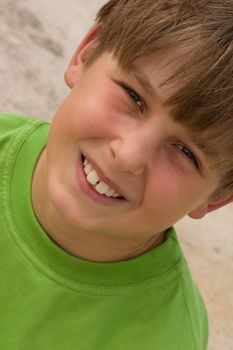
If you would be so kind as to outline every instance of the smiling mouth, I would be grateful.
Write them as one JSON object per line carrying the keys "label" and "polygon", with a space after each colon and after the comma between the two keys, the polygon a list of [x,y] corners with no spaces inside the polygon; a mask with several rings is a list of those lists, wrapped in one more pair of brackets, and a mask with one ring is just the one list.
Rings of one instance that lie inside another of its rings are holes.
{"label": "smiling mouth", "polygon": [[118,193],[106,183],[102,181],[100,177],[96,171],[85,157],[82,154],[82,163],[85,175],[88,182],[97,193],[103,196],[108,197],[114,199],[120,199],[125,200],[125,198]]}

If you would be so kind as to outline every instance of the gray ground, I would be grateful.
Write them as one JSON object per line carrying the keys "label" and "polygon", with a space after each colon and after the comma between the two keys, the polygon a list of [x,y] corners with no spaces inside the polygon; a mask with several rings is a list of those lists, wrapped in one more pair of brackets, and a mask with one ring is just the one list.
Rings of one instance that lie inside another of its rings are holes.
{"label": "gray ground", "polygon": [[[74,50],[85,32],[93,22],[96,9],[105,2],[101,0],[39,0],[0,0],[0,94],[1,111],[29,114],[42,119],[51,119],[58,105],[62,100],[67,92],[66,88],[63,82],[63,72]],[[210,322],[210,333],[209,350],[228,350],[233,349],[232,338],[233,326],[233,229],[232,204],[216,212],[199,221],[185,219],[177,225],[181,241],[195,279],[204,297],[208,310]]]}

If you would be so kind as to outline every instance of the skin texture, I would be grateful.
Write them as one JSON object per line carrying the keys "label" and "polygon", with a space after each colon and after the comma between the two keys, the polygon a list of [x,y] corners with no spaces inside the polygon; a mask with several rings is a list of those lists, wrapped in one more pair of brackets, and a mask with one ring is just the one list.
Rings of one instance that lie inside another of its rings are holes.
{"label": "skin texture", "polygon": [[[65,80],[71,91],[56,113],[51,125],[47,147],[42,153],[35,169],[32,186],[32,200],[35,213],[42,226],[51,238],[70,254],[92,261],[115,261],[128,259],[141,254],[163,242],[165,231],[186,215],[196,218],[201,218],[207,213],[218,208],[232,200],[231,196],[225,196],[210,202],[208,198],[218,185],[218,180],[204,154],[197,147],[186,129],[181,125],[173,121],[169,114],[169,109],[161,104],[169,91],[165,87],[161,88],[160,84],[174,67],[166,65],[166,60],[157,57],[143,58],[137,63],[155,91],[149,95],[133,76],[122,71],[116,61],[110,53],[104,53],[88,68],[85,63],[89,53],[95,43],[95,37],[99,29],[96,25],[88,33],[75,53],[65,74]],[[78,179],[78,163],[83,152],[117,187],[126,199],[112,206],[100,203],[85,193]],[[140,100],[129,88],[141,96]],[[191,154],[195,154],[195,162]]]}

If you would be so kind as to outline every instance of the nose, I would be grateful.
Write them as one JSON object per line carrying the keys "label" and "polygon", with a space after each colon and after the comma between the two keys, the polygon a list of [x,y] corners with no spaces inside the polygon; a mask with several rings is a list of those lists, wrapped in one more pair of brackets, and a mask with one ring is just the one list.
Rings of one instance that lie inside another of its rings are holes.
{"label": "nose", "polygon": [[112,141],[110,146],[112,155],[114,156],[116,166],[121,170],[132,174],[138,176],[144,173],[147,166],[153,159],[155,155],[157,145],[156,147],[155,136],[152,130],[149,130],[145,132],[142,130],[137,130],[137,132],[131,132],[124,136],[116,139]]}

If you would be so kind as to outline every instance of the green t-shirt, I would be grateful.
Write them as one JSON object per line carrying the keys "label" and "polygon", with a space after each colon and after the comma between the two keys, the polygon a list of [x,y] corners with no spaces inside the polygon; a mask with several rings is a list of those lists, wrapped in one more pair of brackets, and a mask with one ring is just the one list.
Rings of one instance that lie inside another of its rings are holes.
{"label": "green t-shirt", "polygon": [[0,279],[0,349],[9,350],[127,350],[206,350],[208,333],[206,310],[198,290],[194,284],[173,228],[167,231],[165,242],[147,253],[127,261],[111,263],[95,263],[73,257],[56,245],[43,230],[37,221],[31,205],[31,183],[33,171],[37,160],[47,141],[49,126],[47,122],[33,119],[29,117],[18,117],[0,113]]}

